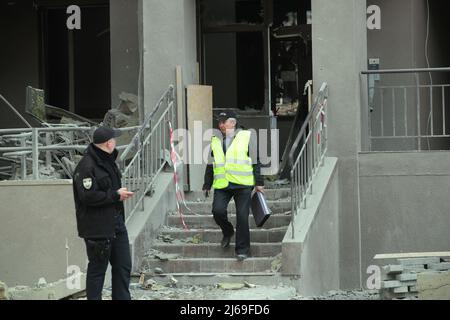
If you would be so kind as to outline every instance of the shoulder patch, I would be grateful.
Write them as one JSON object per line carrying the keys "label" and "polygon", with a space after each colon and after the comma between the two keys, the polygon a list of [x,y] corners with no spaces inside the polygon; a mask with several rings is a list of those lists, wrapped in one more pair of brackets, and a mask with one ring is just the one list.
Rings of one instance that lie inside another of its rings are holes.
{"label": "shoulder patch", "polygon": [[88,190],[90,190],[92,186],[92,178],[86,178],[84,179],[83,180],[83,187]]}

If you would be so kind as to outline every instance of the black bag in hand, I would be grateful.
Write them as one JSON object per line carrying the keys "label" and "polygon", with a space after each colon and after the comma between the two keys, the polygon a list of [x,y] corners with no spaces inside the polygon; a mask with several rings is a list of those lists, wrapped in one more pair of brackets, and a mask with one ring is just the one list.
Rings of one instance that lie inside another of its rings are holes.
{"label": "black bag in hand", "polygon": [[255,192],[251,200],[251,210],[257,227],[259,228],[263,227],[264,224],[270,216],[271,215],[271,211],[268,206],[263,193],[259,192]]}

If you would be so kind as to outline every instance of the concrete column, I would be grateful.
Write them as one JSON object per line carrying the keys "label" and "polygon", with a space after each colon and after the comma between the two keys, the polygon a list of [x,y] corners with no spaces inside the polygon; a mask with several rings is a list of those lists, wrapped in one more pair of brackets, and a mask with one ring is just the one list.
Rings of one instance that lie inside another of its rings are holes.
{"label": "concrete column", "polygon": [[143,58],[143,84],[145,111],[147,112],[151,111],[158,100],[170,84],[176,85],[176,65],[182,66],[183,82],[184,86],[198,83],[197,75],[196,30],[196,13],[195,0],[174,0],[170,1],[156,0],[137,0],[140,2],[142,22]]}
{"label": "concrete column", "polygon": [[329,156],[338,157],[339,161],[340,219],[340,272],[341,288],[355,288],[360,286],[363,275],[360,269],[360,230],[358,194],[357,156],[361,146],[361,84],[360,71],[366,68],[367,51],[366,0],[312,0],[313,25],[312,29],[313,41],[313,70],[314,88],[319,88],[322,82],[328,82],[330,89],[330,93],[328,106],[329,122]]}

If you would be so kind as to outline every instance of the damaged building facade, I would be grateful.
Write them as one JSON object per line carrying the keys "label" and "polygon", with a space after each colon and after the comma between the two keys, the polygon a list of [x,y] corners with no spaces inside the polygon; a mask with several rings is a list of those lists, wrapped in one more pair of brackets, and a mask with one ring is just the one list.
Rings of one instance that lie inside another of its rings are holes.
{"label": "damaged building facade", "polygon": [[[446,101],[450,101],[446,31],[450,30],[445,14],[448,4],[434,0],[170,0],[12,0],[0,4],[0,37],[5,44],[0,53],[0,180],[1,211],[0,280],[10,285],[31,285],[44,276],[50,283],[66,278],[68,265],[85,266],[84,248],[77,237],[72,202],[70,174],[94,128],[101,123],[120,128],[126,133],[120,147],[123,152],[139,138],[151,137],[144,147],[155,152],[141,199],[133,207],[128,222],[133,259],[136,269],[141,265],[143,253],[149,249],[174,210],[176,201],[169,152],[168,120],[176,128],[193,129],[194,121],[202,121],[210,127],[215,125],[214,115],[225,109],[235,109],[244,128],[279,129],[278,136],[271,136],[266,147],[275,163],[269,163],[266,175],[290,180],[292,165],[287,159],[299,133],[326,83],[326,115],[327,145],[325,166],[311,178],[313,187],[308,199],[286,229],[272,230],[283,256],[281,272],[303,294],[319,294],[328,290],[367,287],[368,267],[382,263],[373,259],[375,254],[449,250],[447,197],[449,140]],[[201,188],[203,165],[180,164],[178,170],[190,201],[195,201]],[[68,30],[67,21],[73,13],[66,10],[74,4],[80,8],[80,29]],[[134,149],[122,166],[131,185],[139,170],[133,165]],[[161,144],[140,126],[147,121],[166,138]],[[291,195],[284,193],[288,205],[278,204],[279,213],[291,211]],[[18,235],[30,233],[25,244]],[[42,151],[28,150],[37,142]],[[32,269],[26,261],[37,261]],[[276,149],[271,148],[275,140],[279,140]],[[270,199],[276,201],[276,190]]]}

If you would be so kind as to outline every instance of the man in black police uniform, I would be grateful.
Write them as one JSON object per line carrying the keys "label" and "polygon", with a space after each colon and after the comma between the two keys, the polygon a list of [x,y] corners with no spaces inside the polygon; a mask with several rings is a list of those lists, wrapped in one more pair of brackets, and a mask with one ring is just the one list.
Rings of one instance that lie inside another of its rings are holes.
{"label": "man in black police uniform", "polygon": [[131,266],[131,260],[127,230],[125,225],[124,208],[123,202],[133,196],[133,193],[121,187],[121,175],[116,163],[118,152],[116,148],[116,137],[120,136],[120,131],[105,127],[100,127],[94,132],[93,143],[88,146],[81,161],[75,169],[73,181],[73,188],[76,211],[77,226],[79,236],[85,240],[89,262],[87,271],[86,288],[88,300],[101,300],[106,270],[110,261],[112,268],[112,300],[131,300],[129,289]]}

